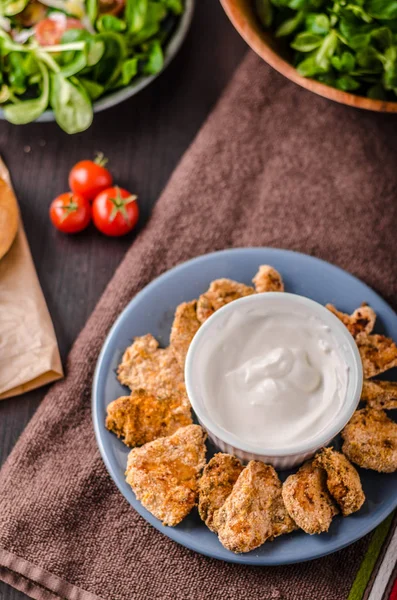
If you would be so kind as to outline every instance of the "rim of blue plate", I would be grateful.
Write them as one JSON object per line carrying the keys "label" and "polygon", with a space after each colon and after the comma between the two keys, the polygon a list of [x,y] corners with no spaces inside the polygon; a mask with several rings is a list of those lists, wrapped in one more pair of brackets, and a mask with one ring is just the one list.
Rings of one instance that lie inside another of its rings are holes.
{"label": "rim of blue plate", "polygon": [[[195,4],[195,0],[185,0],[185,7],[184,11],[180,17],[175,29],[165,48],[164,57],[164,64],[162,70],[157,74],[145,77],[141,76],[128,86],[115,91],[107,95],[93,103],[94,114],[112,107],[126,100],[135,95],[145,88],[164,72],[164,71],[171,62],[178,52],[188,33],[193,17]],[[34,123],[55,121],[54,112],[50,109],[46,109]],[[0,119],[4,119],[4,112],[0,108]]]}
{"label": "rim of blue plate", "polygon": [[350,273],[339,267],[322,259],[296,251],[278,248],[258,247],[246,247],[221,250],[198,256],[182,263],[166,271],[154,279],[132,298],[120,314],[110,329],[98,357],[93,379],[92,390],[92,418],[95,436],[101,456],[110,475],[120,492],[129,503],[141,516],[161,533],[190,550],[194,551],[202,555],[231,563],[244,564],[250,566],[278,566],[305,562],[323,557],[346,548],[372,531],[390,515],[397,507],[397,495],[391,498],[382,509],[378,510],[376,518],[368,519],[368,523],[354,535],[344,542],[336,539],[331,540],[327,548],[314,554],[302,557],[298,556],[285,559],[272,560],[272,555],[259,557],[252,553],[240,555],[229,552],[226,556],[222,550],[213,549],[209,551],[190,541],[183,530],[171,527],[164,527],[159,520],[152,515],[136,499],[133,504],[126,495],[115,469],[109,457],[102,439],[102,432],[104,425],[99,417],[98,402],[102,363],[112,342],[113,335],[120,326],[132,305],[154,288],[160,280],[164,280],[174,273],[189,269],[192,264],[204,262],[215,255],[249,253],[264,249],[269,254],[277,254],[281,253],[294,257],[299,256],[331,269],[343,276],[347,276],[356,282],[371,294],[375,294],[384,305],[392,318],[397,319],[397,315],[387,302],[365,283]]}

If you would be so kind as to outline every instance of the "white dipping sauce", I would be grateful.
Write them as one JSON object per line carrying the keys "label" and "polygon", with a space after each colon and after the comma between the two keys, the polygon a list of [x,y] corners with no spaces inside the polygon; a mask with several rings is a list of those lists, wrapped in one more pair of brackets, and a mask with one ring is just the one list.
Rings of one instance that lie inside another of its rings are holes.
{"label": "white dipping sauce", "polygon": [[246,311],[236,311],[230,315],[222,327],[207,345],[204,372],[204,401],[208,410],[217,424],[244,442],[267,448],[287,448],[301,442],[308,441],[322,431],[338,413],[345,399],[348,382],[348,366],[338,350],[339,345],[330,328],[308,310],[300,310],[295,313]]}

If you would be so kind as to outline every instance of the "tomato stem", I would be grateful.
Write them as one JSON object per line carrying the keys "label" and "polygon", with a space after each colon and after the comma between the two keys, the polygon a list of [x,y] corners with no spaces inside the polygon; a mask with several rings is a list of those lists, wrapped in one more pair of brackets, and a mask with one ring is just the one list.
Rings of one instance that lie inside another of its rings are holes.
{"label": "tomato stem", "polygon": [[125,206],[137,200],[137,195],[131,195],[126,198],[122,198],[120,188],[119,186],[115,186],[116,192],[116,198],[108,198],[113,204],[112,212],[109,217],[109,221],[112,222],[116,217],[119,212],[121,213],[125,220],[128,225],[130,225],[130,219],[127,212]]}
{"label": "tomato stem", "polygon": [[78,204],[73,201],[74,197],[72,193],[71,192],[69,198],[69,202],[68,204],[61,207],[64,212],[63,219],[62,217],[62,222],[72,213],[78,210]]}
{"label": "tomato stem", "polygon": [[108,160],[104,155],[102,152],[97,152],[94,161],[94,163],[98,165],[98,166],[105,167],[108,162]]}

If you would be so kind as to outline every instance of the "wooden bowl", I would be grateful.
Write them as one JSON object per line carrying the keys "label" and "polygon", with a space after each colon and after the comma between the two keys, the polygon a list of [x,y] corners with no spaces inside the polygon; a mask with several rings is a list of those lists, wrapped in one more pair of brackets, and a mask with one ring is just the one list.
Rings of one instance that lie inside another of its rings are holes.
{"label": "wooden bowl", "polygon": [[273,68],[293,82],[321,96],[340,103],[358,108],[381,112],[397,112],[397,102],[376,100],[342,91],[308,78],[302,77],[290,63],[286,60],[282,42],[276,38],[269,32],[265,32],[254,11],[253,0],[220,0],[225,11],[236,29],[251,48]]}

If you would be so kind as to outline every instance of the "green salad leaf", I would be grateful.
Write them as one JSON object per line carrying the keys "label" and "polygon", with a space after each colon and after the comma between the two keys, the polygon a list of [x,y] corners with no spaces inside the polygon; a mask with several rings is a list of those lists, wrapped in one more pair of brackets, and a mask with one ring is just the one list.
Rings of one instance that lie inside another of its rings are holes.
{"label": "green salad leaf", "polygon": [[27,5],[29,0],[0,0],[0,14],[8,17],[13,16],[23,11]]}
{"label": "green salad leaf", "polygon": [[86,7],[86,12],[89,19],[92,25],[93,24],[94,25],[96,20],[98,16],[99,5],[98,0],[87,0]]}
{"label": "green salad leaf", "polygon": [[397,91],[397,0],[252,0],[258,17],[264,27],[273,31],[276,37],[284,37],[291,50],[291,61],[302,76],[313,78],[344,91],[356,93],[377,99],[396,101]]}
{"label": "green salad leaf", "polygon": [[50,86],[49,85],[49,75],[47,67],[42,63],[38,61],[38,67],[41,73],[41,90],[39,96],[34,99],[28,100],[16,101],[15,103],[6,105],[4,109],[4,113],[7,120],[14,124],[25,124],[37,119],[44,111],[47,107],[49,99]]}
{"label": "green salad leaf", "polygon": [[113,15],[106,14],[100,16],[97,21],[96,25],[99,32],[105,32],[109,31],[118,32],[124,32],[127,27],[126,22]]}
{"label": "green salad leaf", "polygon": [[92,80],[88,79],[84,77],[79,78],[80,83],[87,93],[90,98],[94,101],[101,97],[104,93],[105,89],[102,85]]}
{"label": "green salad leaf", "polygon": [[164,63],[164,58],[162,49],[160,44],[158,41],[154,41],[148,44],[147,51],[147,59],[146,63],[143,68],[143,71],[145,74],[152,75],[156,74],[161,71]]}
{"label": "green salad leaf", "polygon": [[132,33],[136,33],[140,31],[144,27],[148,10],[148,0],[126,0],[126,4],[125,17],[129,31]]}
{"label": "green salad leaf", "polygon": [[125,60],[122,66],[122,81],[123,85],[128,85],[133,78],[137,75],[138,71],[138,59],[139,58],[136,57]]}
{"label": "green salad leaf", "polygon": [[270,27],[272,23],[273,19],[273,12],[272,5],[270,0],[255,0],[255,4],[256,10],[261,20],[265,27]]}
{"label": "green salad leaf", "polygon": [[61,73],[51,73],[51,95],[50,102],[54,112],[58,125],[68,133],[75,133],[83,131],[91,125],[93,117],[93,111],[91,102],[89,96],[84,88],[77,79],[68,79]]}

